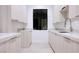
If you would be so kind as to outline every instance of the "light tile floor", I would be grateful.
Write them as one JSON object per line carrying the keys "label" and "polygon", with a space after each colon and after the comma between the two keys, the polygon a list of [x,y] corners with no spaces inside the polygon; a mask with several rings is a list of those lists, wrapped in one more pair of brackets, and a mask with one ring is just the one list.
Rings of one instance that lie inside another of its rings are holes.
{"label": "light tile floor", "polygon": [[19,52],[24,53],[53,53],[53,52],[48,43],[32,43],[32,45],[28,48],[24,48]]}

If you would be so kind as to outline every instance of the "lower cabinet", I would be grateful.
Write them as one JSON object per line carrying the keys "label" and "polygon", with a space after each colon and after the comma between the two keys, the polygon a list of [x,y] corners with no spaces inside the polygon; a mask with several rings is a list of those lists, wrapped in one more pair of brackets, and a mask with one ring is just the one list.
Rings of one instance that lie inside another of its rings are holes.
{"label": "lower cabinet", "polygon": [[18,52],[21,48],[21,38],[19,37],[13,37],[15,38],[11,38],[10,40],[0,43],[0,54],[2,52],[3,53],[7,53],[8,51],[8,53],[12,52],[10,53]]}
{"label": "lower cabinet", "polygon": [[29,47],[32,41],[32,32],[27,30],[28,31],[25,30],[23,31],[21,31],[21,35],[22,33],[21,38],[22,38],[21,43],[21,47],[24,48]]}
{"label": "lower cabinet", "polygon": [[8,40],[8,44],[9,48],[7,48],[8,51],[6,52],[19,52],[19,51],[21,48],[21,38],[19,37],[16,37],[12,38],[9,42]]}
{"label": "lower cabinet", "polygon": [[32,41],[32,31],[28,31],[28,47],[31,45]]}
{"label": "lower cabinet", "polygon": [[[54,44],[54,48],[53,48],[55,52],[64,52],[64,49],[63,46],[65,46],[63,45],[65,43],[63,42],[62,37],[59,36],[55,34],[52,35],[54,38],[52,40]],[[51,43],[52,43],[52,42]],[[53,45],[53,44],[52,45]]]}
{"label": "lower cabinet", "polygon": [[56,52],[54,51],[55,49],[55,40],[54,42],[55,35],[52,34],[52,32],[49,32],[49,43],[53,51]]}
{"label": "lower cabinet", "polygon": [[[19,33],[22,33],[18,36],[14,36],[16,37],[11,38],[8,40],[1,43],[0,44],[0,52],[4,52],[2,53],[9,52],[19,52],[21,48],[25,48],[30,46],[32,42],[32,31],[24,30]],[[9,38],[6,38],[2,40],[8,39]]]}
{"label": "lower cabinet", "polygon": [[[4,46],[8,44],[5,42],[2,43],[0,43],[0,53],[6,52],[6,46]],[[8,47],[8,46],[7,45],[7,47]]]}
{"label": "lower cabinet", "polygon": [[79,52],[79,43],[74,41],[69,38],[64,37],[54,33],[50,32],[49,33],[49,42],[51,46],[54,51],[54,52],[59,53],[75,53]]}
{"label": "lower cabinet", "polygon": [[72,40],[68,38],[66,39],[64,39],[64,44],[65,52],[75,53],[79,53],[79,42]]}

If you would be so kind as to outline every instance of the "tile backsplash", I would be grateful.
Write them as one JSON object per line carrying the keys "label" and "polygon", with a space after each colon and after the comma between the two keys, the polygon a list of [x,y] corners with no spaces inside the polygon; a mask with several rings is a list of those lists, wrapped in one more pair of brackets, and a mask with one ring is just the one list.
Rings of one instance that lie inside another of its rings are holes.
{"label": "tile backsplash", "polygon": [[[70,22],[69,19],[66,23],[66,27],[65,29],[64,22],[60,22],[54,23],[54,26],[56,30],[63,30],[70,31]],[[76,18],[72,19],[71,23],[72,27],[72,30],[75,32],[79,32],[79,18]]]}
{"label": "tile backsplash", "polygon": [[73,31],[79,32],[79,18],[78,20],[72,21],[72,27]]}

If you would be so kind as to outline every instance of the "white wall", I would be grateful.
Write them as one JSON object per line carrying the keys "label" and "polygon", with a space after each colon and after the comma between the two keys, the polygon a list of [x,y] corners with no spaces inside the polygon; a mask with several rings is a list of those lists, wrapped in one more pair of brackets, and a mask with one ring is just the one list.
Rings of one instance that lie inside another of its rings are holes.
{"label": "white wall", "polygon": [[12,19],[15,19],[16,21],[16,19],[22,22],[25,22],[26,24],[27,20],[27,6],[25,5],[12,5],[11,8],[11,15]]}
{"label": "white wall", "polygon": [[53,6],[51,5],[32,5],[28,6],[28,17],[27,21],[28,25],[27,23],[27,28],[32,29],[33,29],[33,9],[48,9],[48,29],[50,29],[54,26],[52,26],[53,20]]}

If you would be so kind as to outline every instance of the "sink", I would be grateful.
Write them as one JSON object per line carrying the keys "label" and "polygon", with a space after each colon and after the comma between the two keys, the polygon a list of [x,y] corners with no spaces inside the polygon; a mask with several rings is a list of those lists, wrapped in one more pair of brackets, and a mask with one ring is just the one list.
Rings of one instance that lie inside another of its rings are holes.
{"label": "sink", "polygon": [[64,31],[59,32],[62,33],[68,33],[70,32]]}
{"label": "sink", "polygon": [[65,30],[56,30],[60,33],[71,33],[69,31]]}

